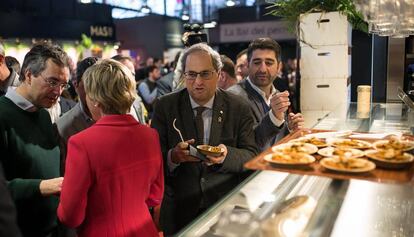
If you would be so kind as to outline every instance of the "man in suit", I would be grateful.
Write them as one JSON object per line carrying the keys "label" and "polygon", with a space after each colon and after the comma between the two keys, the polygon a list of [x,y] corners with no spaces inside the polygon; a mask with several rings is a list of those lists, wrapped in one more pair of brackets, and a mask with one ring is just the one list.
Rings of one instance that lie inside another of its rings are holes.
{"label": "man in suit", "polygon": [[[153,117],[152,126],[159,131],[161,147],[166,166],[164,201],[161,208],[161,223],[165,235],[171,235],[177,232],[232,189],[239,183],[246,174],[243,164],[258,153],[254,138],[254,133],[252,129],[253,119],[249,105],[237,96],[217,88],[217,83],[222,65],[219,54],[206,44],[195,44],[185,51],[181,59],[181,65],[186,87],[178,91],[161,97],[156,104]],[[222,147],[223,153],[218,157],[207,156],[208,160],[203,162],[189,154],[188,145],[196,146],[200,144],[207,144]],[[183,141],[173,126],[173,122],[176,118],[175,126],[181,130]]]}
{"label": "man in suit", "polygon": [[290,105],[289,94],[287,91],[281,92],[277,91],[273,85],[273,83],[281,69],[281,49],[278,43],[270,38],[259,38],[251,42],[247,51],[249,66],[249,74],[247,78],[228,90],[244,97],[249,104],[254,115],[256,124],[255,131],[256,142],[260,149],[264,150],[272,145],[291,131],[295,131],[303,127],[304,121],[303,117],[300,113],[296,114],[292,113],[286,114]]}

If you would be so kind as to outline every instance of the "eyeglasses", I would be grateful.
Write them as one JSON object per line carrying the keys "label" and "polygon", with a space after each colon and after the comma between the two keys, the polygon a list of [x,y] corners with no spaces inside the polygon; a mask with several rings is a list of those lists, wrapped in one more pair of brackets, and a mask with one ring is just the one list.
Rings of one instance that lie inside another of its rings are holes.
{"label": "eyeglasses", "polygon": [[43,79],[48,85],[50,88],[54,88],[59,87],[64,90],[65,89],[69,89],[70,87],[71,86],[67,83],[61,83],[55,80],[43,77],[40,73],[40,75]]}
{"label": "eyeglasses", "polygon": [[197,79],[198,75],[200,75],[200,78],[203,80],[209,80],[211,79],[214,72],[217,72],[213,70],[209,71],[210,70],[204,70],[206,71],[197,72],[191,71],[185,72],[183,73],[185,78],[185,79],[189,80],[193,80]]}

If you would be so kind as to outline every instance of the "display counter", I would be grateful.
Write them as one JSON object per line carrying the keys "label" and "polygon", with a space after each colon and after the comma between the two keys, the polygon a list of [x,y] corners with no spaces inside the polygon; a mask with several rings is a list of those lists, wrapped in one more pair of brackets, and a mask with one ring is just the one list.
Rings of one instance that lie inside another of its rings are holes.
{"label": "display counter", "polygon": [[[414,186],[413,182],[401,184],[389,184],[359,180],[339,180],[323,177],[299,175],[273,171],[257,171],[226,196],[180,232],[178,236],[281,236],[373,236],[377,237],[386,236],[414,236]],[[414,111],[410,111],[404,104],[372,104],[369,118],[362,119],[356,118],[356,104],[352,103],[346,108],[341,108],[323,116],[312,128],[318,129],[341,130],[350,130],[358,132],[387,132],[394,133],[399,132],[413,135],[414,129]]]}

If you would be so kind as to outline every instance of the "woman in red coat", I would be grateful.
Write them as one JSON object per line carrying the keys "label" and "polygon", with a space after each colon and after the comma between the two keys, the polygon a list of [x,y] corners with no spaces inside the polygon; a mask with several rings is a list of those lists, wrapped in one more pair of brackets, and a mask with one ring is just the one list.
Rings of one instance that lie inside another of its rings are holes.
{"label": "woman in red coat", "polygon": [[136,96],[135,81],[130,71],[124,66],[113,60],[104,60],[88,68],[83,77],[87,99],[87,104],[96,123],[91,127],[69,138],[65,173],[58,211],[58,216],[61,222],[69,227],[77,228],[78,236],[159,236],[148,209],[161,203],[164,186],[163,175],[162,158],[158,136],[155,130],[139,123],[128,113]]}

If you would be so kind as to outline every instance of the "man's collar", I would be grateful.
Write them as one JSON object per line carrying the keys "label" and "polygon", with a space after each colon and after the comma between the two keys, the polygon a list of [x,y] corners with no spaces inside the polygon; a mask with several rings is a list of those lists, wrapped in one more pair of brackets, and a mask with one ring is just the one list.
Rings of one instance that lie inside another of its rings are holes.
{"label": "man's collar", "polygon": [[[249,77],[249,75],[246,79],[246,80],[251,86],[254,90],[262,96],[265,101],[270,101],[270,96],[268,100],[266,97],[266,93],[254,84]],[[272,83],[271,90],[270,94],[272,94],[276,92],[276,89]]]}
{"label": "man's collar", "polygon": [[9,87],[5,96],[18,106],[20,108],[23,110],[31,112],[33,112],[37,110],[37,107],[36,107],[28,100],[24,97],[18,93],[16,92],[15,88]]}
{"label": "man's collar", "polygon": [[[212,109],[213,107],[213,106],[215,95],[204,105],[202,106],[205,107],[209,109]],[[197,104],[192,98],[189,94],[189,96],[191,105],[192,109],[193,109],[200,106],[202,105]]]}

